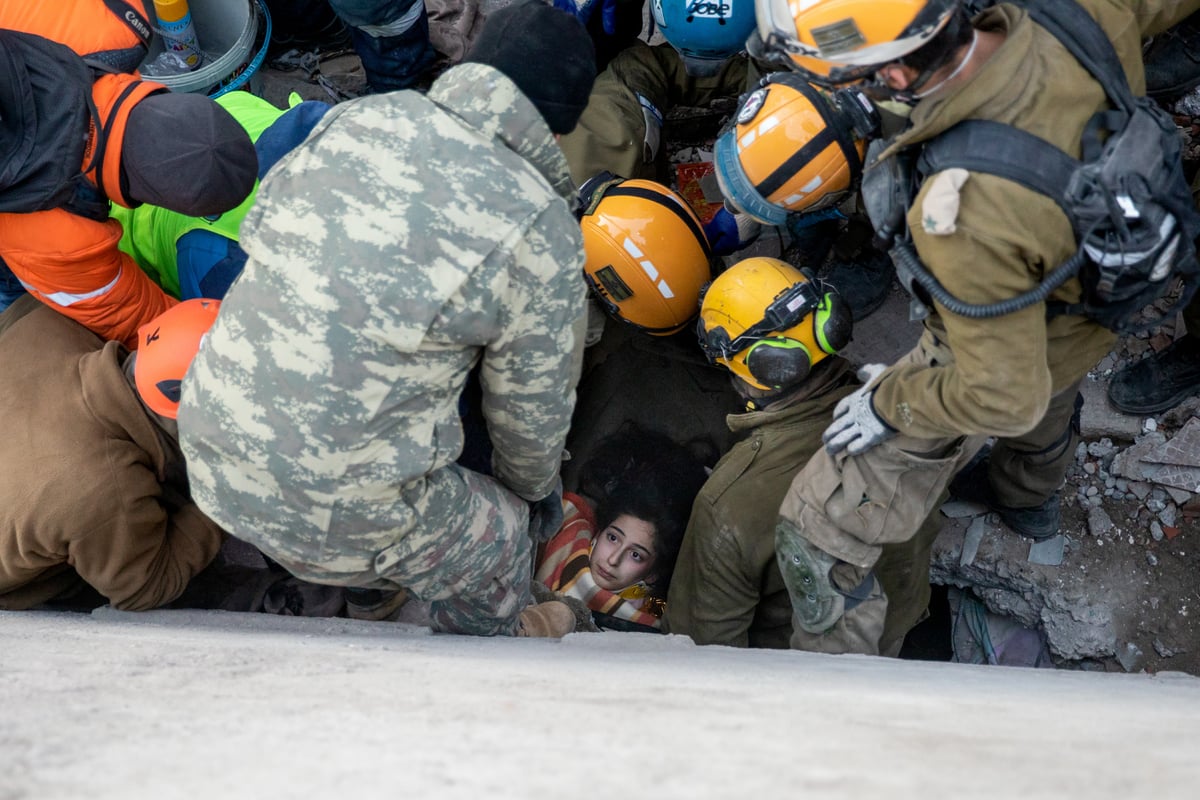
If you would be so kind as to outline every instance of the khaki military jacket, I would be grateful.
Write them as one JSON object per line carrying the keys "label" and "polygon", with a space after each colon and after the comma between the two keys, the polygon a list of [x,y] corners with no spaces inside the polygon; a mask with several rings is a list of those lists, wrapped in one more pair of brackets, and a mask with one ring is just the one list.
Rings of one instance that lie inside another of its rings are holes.
{"label": "khaki military jacket", "polygon": [[23,609],[59,597],[85,581],[121,610],[145,610],[171,602],[182,593],[189,580],[215,558],[225,534],[182,494],[182,486],[163,486],[179,455],[169,451],[122,371],[123,352],[118,342],[105,343],[80,325],[26,295],[0,316],[0,414],[5,426],[0,442],[0,609]]}
{"label": "khaki military jacket", "polygon": [[332,569],[345,541],[368,534],[382,507],[394,522],[393,539],[440,511],[406,504],[401,491],[458,458],[464,444],[457,404],[470,368],[480,363],[484,411],[495,450],[494,475],[525,500],[538,500],[552,491],[574,402],[585,309],[582,238],[567,201],[575,192],[562,154],[537,110],[502,73],[472,62],[447,70],[425,96],[408,90],[366,97],[334,106],[301,146],[285,156],[265,178],[240,233],[249,261],[223,302],[221,314],[185,380],[178,423],[196,501],[232,532],[296,560],[312,560],[313,553],[289,550],[290,541],[327,542],[320,562]]}
{"label": "khaki military jacket", "polygon": [[779,507],[795,475],[822,444],[820,435],[828,425],[837,402],[857,387],[843,359],[834,358],[820,375],[822,380],[784,403],[782,408],[729,415],[728,423],[733,432],[745,435],[718,463],[696,499],[671,582],[664,623],[671,633],[689,635],[696,643],[787,649],[792,631],[792,606],[775,558],[774,534]]}
{"label": "khaki military jacket", "polygon": [[[955,363],[933,368],[917,365],[893,366],[883,376],[874,397],[877,412],[902,434],[930,438],[979,433],[1006,437],[1027,432],[1040,420],[1052,395],[1072,385],[1112,348],[1114,334],[1082,317],[1060,316],[1047,322],[1045,304],[1036,304],[1019,312],[992,319],[967,319],[938,307],[927,323],[928,332],[951,347]],[[916,249],[931,272],[954,296],[975,304],[1008,299],[1038,286],[1045,275],[1075,252],[1075,239],[1067,218],[1051,199],[996,176],[970,172],[958,190],[947,190],[946,175],[927,177],[907,217]],[[1035,25],[1025,11],[1004,3],[976,18],[977,28],[1005,32],[1005,42],[965,85],[920,101],[912,112],[911,127],[899,135],[883,157],[901,147],[925,141],[964,119],[978,118],[1006,123],[1038,135],[1078,158],[1082,131],[1093,114],[1106,106],[1102,88],[1050,33]],[[1141,39],[1163,30],[1200,7],[1198,0],[1159,0],[1134,4],[1126,0],[1081,0],[1112,39],[1135,94],[1144,92]],[[1070,280],[1052,294],[1050,299],[1076,303],[1081,292],[1078,280]],[[941,200],[958,195],[956,214],[925,202],[940,189]]]}

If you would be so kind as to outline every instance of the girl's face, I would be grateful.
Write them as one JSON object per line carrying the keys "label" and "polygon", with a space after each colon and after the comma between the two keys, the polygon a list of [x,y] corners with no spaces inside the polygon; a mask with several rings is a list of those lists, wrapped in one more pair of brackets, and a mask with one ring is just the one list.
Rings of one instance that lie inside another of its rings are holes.
{"label": "girl's face", "polygon": [[623,513],[594,538],[590,559],[590,569],[595,582],[601,588],[610,591],[620,591],[643,580],[651,580],[656,560],[653,549],[654,537],[654,526],[646,521]]}

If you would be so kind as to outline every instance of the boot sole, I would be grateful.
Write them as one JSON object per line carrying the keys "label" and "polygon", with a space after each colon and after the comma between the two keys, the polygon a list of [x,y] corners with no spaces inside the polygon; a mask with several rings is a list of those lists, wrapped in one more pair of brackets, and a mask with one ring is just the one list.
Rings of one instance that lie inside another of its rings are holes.
{"label": "boot sole", "polygon": [[1114,399],[1110,392],[1106,392],[1106,399],[1112,408],[1122,413],[1133,416],[1146,416],[1166,411],[1180,404],[1190,396],[1200,391],[1200,384],[1181,391],[1159,403],[1147,405],[1133,405],[1120,402]]}

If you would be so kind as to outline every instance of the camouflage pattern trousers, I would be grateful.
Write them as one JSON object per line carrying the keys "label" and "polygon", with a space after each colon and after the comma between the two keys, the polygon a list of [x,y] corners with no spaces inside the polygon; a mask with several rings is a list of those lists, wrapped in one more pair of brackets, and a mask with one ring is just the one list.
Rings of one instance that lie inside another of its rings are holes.
{"label": "camouflage pattern trousers", "polygon": [[[336,571],[309,560],[276,559],[291,572],[309,581],[372,588],[407,588],[412,602],[424,603],[434,631],[483,636],[515,634],[520,612],[530,604],[531,550],[528,503],[492,478],[451,463],[400,490],[401,504],[381,504],[373,511],[361,508],[356,515],[355,534],[311,543],[313,552],[336,553]],[[304,545],[293,540],[287,544],[291,554],[304,550]],[[347,565],[361,563],[362,571],[346,572]]]}

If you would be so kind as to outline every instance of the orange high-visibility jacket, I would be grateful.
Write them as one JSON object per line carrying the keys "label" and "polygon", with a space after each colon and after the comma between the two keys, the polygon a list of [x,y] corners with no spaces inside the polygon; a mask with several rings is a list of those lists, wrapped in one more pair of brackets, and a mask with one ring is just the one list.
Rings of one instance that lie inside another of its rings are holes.
{"label": "orange high-visibility jacket", "polygon": [[[60,209],[18,214],[0,214],[0,257],[33,295],[106,339],[118,340],[135,349],[137,328],[176,303],[139,269],[135,262],[116,248],[123,230],[117,220],[95,220]],[[128,23],[114,13],[121,6],[144,15],[149,0],[69,0],[60,4],[28,1],[0,3],[0,26],[40,35],[71,47],[83,57],[99,55],[109,64],[113,53],[145,53],[145,46]],[[133,205],[122,189],[120,177],[121,148],[129,112],[142,98],[167,89],[160,84],[143,81],[134,73],[102,73],[91,89],[97,113],[87,132],[88,139],[81,170],[111,200],[125,206]]]}

